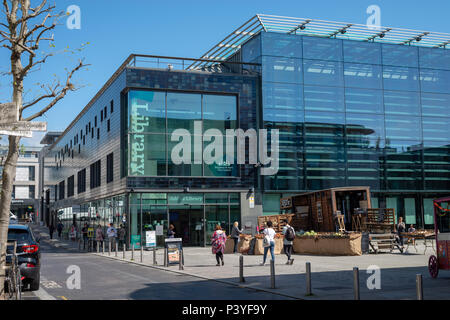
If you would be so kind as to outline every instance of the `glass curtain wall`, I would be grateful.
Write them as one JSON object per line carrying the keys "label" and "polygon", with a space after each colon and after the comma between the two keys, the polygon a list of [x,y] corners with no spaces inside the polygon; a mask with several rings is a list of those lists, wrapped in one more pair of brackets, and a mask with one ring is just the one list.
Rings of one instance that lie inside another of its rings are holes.
{"label": "glass curtain wall", "polygon": [[243,45],[242,56],[244,61],[262,63],[263,120],[265,128],[278,128],[280,132],[280,170],[276,176],[264,177],[264,190],[308,191],[334,187],[367,185],[384,200],[379,203],[395,205],[408,222],[431,226],[427,192],[440,196],[450,192],[450,130],[448,125],[450,118],[450,51],[445,49],[375,43],[266,32],[262,32]]}
{"label": "glass curtain wall", "polygon": [[232,224],[236,221],[240,224],[240,216],[239,194],[230,193],[135,193],[130,195],[130,220],[131,240],[136,246],[140,246],[141,234],[144,242],[145,231],[150,230],[160,230],[158,225],[162,226],[162,235],[157,235],[157,246],[163,246],[169,225],[173,224],[175,228],[175,237],[182,238],[184,246],[200,246],[209,245],[216,225],[220,225],[225,230],[228,236],[231,231]]}
{"label": "glass curtain wall", "polygon": [[[204,94],[158,91],[143,91],[133,90],[128,93],[128,126],[130,150],[129,155],[129,176],[169,176],[184,177],[197,176],[225,177],[238,175],[236,161],[232,164],[226,161],[225,134],[228,129],[237,129],[237,96],[233,95]],[[214,161],[204,161],[203,154],[209,155]]]}

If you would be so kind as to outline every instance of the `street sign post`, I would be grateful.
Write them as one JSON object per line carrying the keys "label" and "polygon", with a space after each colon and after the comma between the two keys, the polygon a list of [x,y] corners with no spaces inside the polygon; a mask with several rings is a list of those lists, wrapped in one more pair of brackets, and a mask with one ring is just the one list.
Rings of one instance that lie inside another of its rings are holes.
{"label": "street sign post", "polygon": [[47,131],[47,122],[41,122],[19,121],[19,113],[14,103],[7,103],[5,104],[0,104],[0,135],[20,136],[28,138],[32,137],[32,131]]}

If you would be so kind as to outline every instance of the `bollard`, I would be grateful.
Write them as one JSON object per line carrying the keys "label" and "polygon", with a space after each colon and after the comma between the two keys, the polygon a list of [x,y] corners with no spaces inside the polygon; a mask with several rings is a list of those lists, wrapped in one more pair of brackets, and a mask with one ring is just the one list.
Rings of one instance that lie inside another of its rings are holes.
{"label": "bollard", "polygon": [[140,248],[140,261],[142,264],[143,260],[143,246],[141,243]]}
{"label": "bollard", "polygon": [[353,270],[354,289],[354,299],[356,300],[360,300],[360,295],[359,278],[359,269],[356,267],[354,267]]}
{"label": "bollard", "polygon": [[246,282],[245,281],[243,273],[244,263],[244,259],[243,255],[240,255],[239,260],[239,282],[244,283],[242,282]]}
{"label": "bollard", "polygon": [[116,241],[115,256],[116,258],[118,255],[118,242]]}
{"label": "bollard", "polygon": [[134,256],[135,244],[134,245],[133,243],[132,248],[131,260],[134,260]]}
{"label": "bollard", "polygon": [[167,249],[165,246],[164,251],[164,266],[167,267],[168,267],[167,254]]}
{"label": "bollard", "polygon": [[271,289],[275,289],[275,265],[274,260],[270,260],[270,268],[271,284]]}
{"label": "bollard", "polygon": [[423,300],[423,291],[422,280],[422,276],[421,274],[417,274],[416,277],[416,290],[417,300]]}
{"label": "bollard", "polygon": [[123,259],[125,259],[126,251],[126,246],[124,242],[123,244]]}
{"label": "bollard", "polygon": [[111,253],[111,243],[112,245],[111,241],[108,241],[108,254],[110,257]]}
{"label": "bollard", "polygon": [[156,248],[153,248],[153,265],[157,265],[156,256]]}
{"label": "bollard", "polygon": [[100,245],[98,241],[96,241],[97,253],[101,252],[100,251]]}
{"label": "bollard", "polygon": [[102,241],[102,254],[105,254],[105,241]]}
{"label": "bollard", "polygon": [[311,296],[312,295],[311,278],[311,264],[310,262],[306,262],[306,294],[307,296]]}

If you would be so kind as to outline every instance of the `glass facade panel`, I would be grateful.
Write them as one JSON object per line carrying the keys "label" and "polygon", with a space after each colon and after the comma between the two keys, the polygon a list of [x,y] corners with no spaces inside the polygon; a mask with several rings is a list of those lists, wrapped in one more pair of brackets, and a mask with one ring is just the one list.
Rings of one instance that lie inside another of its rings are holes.
{"label": "glass facade panel", "polygon": [[446,70],[450,70],[450,51],[445,49],[437,48],[433,48],[419,47],[419,61],[421,68],[442,69]]}
{"label": "glass facade panel", "polygon": [[262,56],[263,65],[262,70],[262,74],[264,81],[272,82],[295,83],[303,83],[301,68],[302,68],[301,59],[292,58],[288,58],[268,56]]}
{"label": "glass facade panel", "polygon": [[399,66],[414,67],[418,67],[418,47],[406,46],[387,44],[382,44],[382,50],[383,64],[386,65]]}
{"label": "glass facade panel", "polygon": [[140,91],[130,91],[129,96],[129,132],[140,133],[145,132],[162,133],[166,133],[165,106],[165,100],[166,92]]}
{"label": "glass facade panel", "polygon": [[303,55],[305,59],[318,59],[323,60],[342,61],[342,41],[333,39],[313,37],[303,36]]}
{"label": "glass facade panel", "polygon": [[379,90],[361,89],[349,88],[345,88],[345,98],[346,110],[347,112],[370,113],[374,113],[381,114],[384,112],[383,101],[383,91]]}
{"label": "glass facade panel", "polygon": [[304,92],[305,110],[312,111],[320,111],[341,112],[345,112],[344,97],[344,92],[343,88],[337,87],[330,87],[308,86],[304,86]]}
{"label": "glass facade panel", "polygon": [[422,138],[421,122],[420,117],[400,116],[386,115],[385,121],[386,133],[386,139],[398,139],[413,140]]}
{"label": "glass facade panel", "polygon": [[261,56],[261,34],[254,37],[245,43],[242,47],[242,61],[245,62],[253,62]]}
{"label": "glass facade panel", "polygon": [[384,93],[384,97],[385,113],[391,115],[401,115],[420,116],[420,94],[417,92],[388,91],[387,89]]}
{"label": "glass facade panel", "polygon": [[446,117],[450,117],[450,95],[445,94],[421,93],[422,105],[422,116]]}
{"label": "glass facade panel", "polygon": [[145,135],[139,134],[130,134],[130,152],[129,171],[129,175],[134,176],[157,176],[166,175],[166,134],[149,134]]}
{"label": "glass facade panel", "polygon": [[200,94],[194,94],[178,93],[168,92],[167,95],[167,117],[168,133],[171,133],[175,130],[179,129],[183,129],[188,130],[192,135],[194,132],[194,121],[202,121],[202,103]]}
{"label": "glass facade panel", "polygon": [[393,90],[416,91],[420,91],[419,80],[419,76],[418,69],[414,68],[399,67],[383,66],[383,82],[385,90]]}
{"label": "glass facade panel", "polygon": [[343,86],[343,64],[339,62],[316,60],[309,60],[303,59],[304,71],[304,80],[305,84],[317,85],[338,86]]}
{"label": "glass facade panel", "polygon": [[266,32],[262,32],[262,43],[264,55],[275,56],[287,57],[294,58],[302,58],[302,37],[297,36],[295,35]]}
{"label": "glass facade panel", "polygon": [[434,228],[434,210],[433,199],[431,198],[425,198],[424,200],[423,198],[424,217],[425,222],[424,220],[425,225],[433,225]]}
{"label": "glass facade panel", "polygon": [[263,103],[265,111],[264,114],[264,120],[279,122],[298,122],[300,123],[304,121],[303,102],[303,86],[296,84],[263,82]]}
{"label": "glass facade panel", "polygon": [[446,144],[450,144],[450,119],[446,118],[426,117],[422,117],[423,139],[425,140],[440,141]]}
{"label": "glass facade panel", "polygon": [[408,229],[409,227],[409,225],[412,224],[416,225],[416,210],[415,199],[413,198],[406,198],[404,199],[405,219],[405,223],[407,226]]}
{"label": "glass facade panel", "polygon": [[237,129],[237,107],[236,96],[212,95],[203,95],[203,130],[204,132],[209,129],[218,129],[224,134],[227,129]]}
{"label": "glass facade panel", "polygon": [[354,138],[358,138],[362,140],[367,139],[375,140],[379,140],[384,139],[384,117],[381,115],[359,114],[357,113],[346,113],[346,129],[347,137]]}
{"label": "glass facade panel", "polygon": [[346,62],[362,63],[375,64],[381,64],[381,44],[377,43],[362,42],[356,41],[351,41],[343,40],[344,60]]}
{"label": "glass facade panel", "polygon": [[381,72],[381,66],[377,65],[364,64],[346,63],[344,65],[344,78],[346,87],[368,88],[377,89],[382,89]]}
{"label": "glass facade panel", "polygon": [[420,72],[421,89],[423,92],[440,93],[450,93],[450,71],[446,70],[421,69]]}

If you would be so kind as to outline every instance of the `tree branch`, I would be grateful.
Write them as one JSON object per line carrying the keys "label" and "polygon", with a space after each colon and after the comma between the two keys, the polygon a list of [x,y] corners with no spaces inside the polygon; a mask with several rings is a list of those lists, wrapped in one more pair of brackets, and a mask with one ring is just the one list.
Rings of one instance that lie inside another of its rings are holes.
{"label": "tree branch", "polygon": [[68,91],[74,91],[75,89],[74,85],[71,83],[71,79],[74,73],[81,69],[82,68],[88,66],[88,65],[83,63],[83,60],[80,60],[78,66],[73,69],[68,75],[65,86],[64,87],[54,99],[45,107],[38,112],[29,117],[28,117],[22,120],[25,121],[30,121],[35,119],[36,118],[41,116],[49,110],[60,100],[66,95]]}

